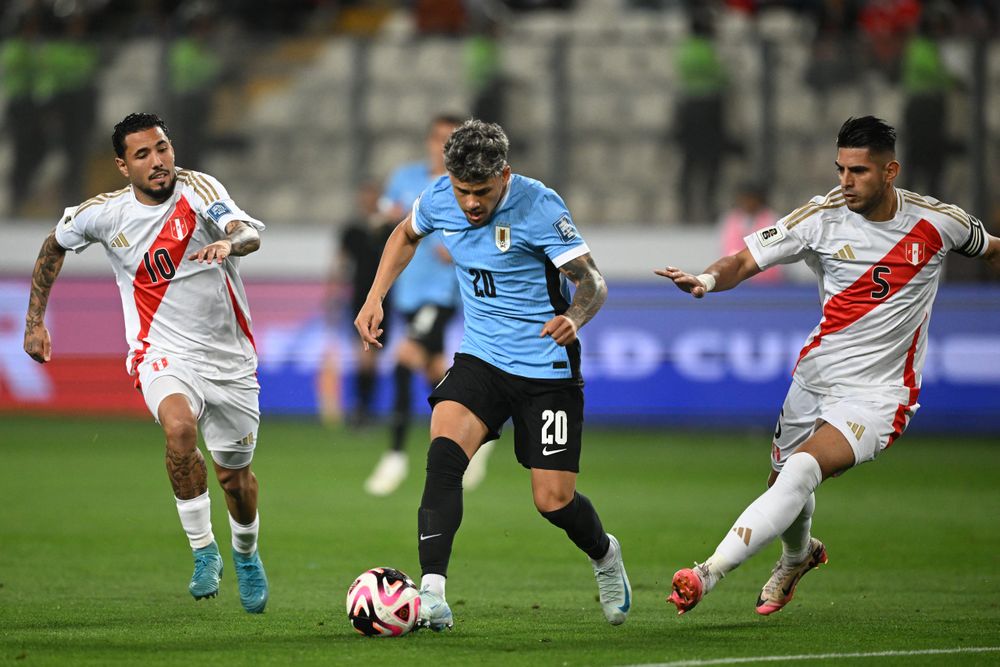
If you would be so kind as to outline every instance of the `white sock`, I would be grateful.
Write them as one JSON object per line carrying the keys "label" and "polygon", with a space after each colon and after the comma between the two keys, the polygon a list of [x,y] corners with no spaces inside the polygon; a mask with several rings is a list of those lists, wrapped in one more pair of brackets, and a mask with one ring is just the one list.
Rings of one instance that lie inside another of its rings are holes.
{"label": "white sock", "polygon": [[443,600],[445,597],[445,587],[446,577],[438,574],[427,574],[422,576],[420,588],[421,591],[429,591],[438,594]]}
{"label": "white sock", "polygon": [[240,524],[230,515],[228,516],[231,529],[232,541],[233,548],[238,552],[244,554],[251,554],[255,551],[257,544],[259,528],[259,512],[251,524],[246,525]]}
{"label": "white sock", "polygon": [[737,520],[732,529],[717,547],[715,552],[706,563],[712,572],[720,577],[739,566],[788,529],[802,513],[814,491],[823,479],[819,463],[809,453],[794,453],[787,460],[774,485],[747,507]]}
{"label": "white sock", "polygon": [[211,523],[210,500],[208,490],[204,494],[192,499],[185,499],[175,498],[178,512],[182,526],[187,536],[192,549],[198,549],[210,545],[214,540]]}
{"label": "white sock", "polygon": [[813,492],[809,497],[800,513],[781,536],[783,551],[782,558],[789,564],[799,564],[807,557],[810,540],[811,522],[815,507],[815,496]]}

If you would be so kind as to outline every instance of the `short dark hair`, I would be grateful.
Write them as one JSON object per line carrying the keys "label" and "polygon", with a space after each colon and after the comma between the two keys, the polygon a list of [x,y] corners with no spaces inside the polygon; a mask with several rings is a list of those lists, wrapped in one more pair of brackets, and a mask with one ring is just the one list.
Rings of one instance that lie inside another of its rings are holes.
{"label": "short dark hair", "polygon": [[837,143],[838,148],[866,148],[872,153],[895,153],[896,130],[885,121],[870,115],[857,118],[851,117],[842,125],[838,134]]}
{"label": "short dark hair", "polygon": [[160,127],[169,139],[169,131],[164,121],[155,114],[149,113],[131,113],[115,125],[112,137],[112,143],[116,154],[119,158],[123,158],[125,154],[125,137],[129,134],[156,127]]}
{"label": "short dark hair", "polygon": [[472,119],[464,122],[454,131],[444,147],[445,168],[461,182],[470,183],[481,183],[500,174],[507,164],[507,155],[509,147],[509,140],[501,127],[497,124],[484,122],[480,120]]}

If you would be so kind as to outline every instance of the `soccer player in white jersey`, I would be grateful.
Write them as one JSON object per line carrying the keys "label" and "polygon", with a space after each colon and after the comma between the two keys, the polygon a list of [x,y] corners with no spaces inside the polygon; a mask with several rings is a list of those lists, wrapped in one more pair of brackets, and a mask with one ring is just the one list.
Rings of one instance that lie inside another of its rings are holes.
{"label": "soccer player in white jersey", "polygon": [[849,118],[839,130],[836,164],[840,186],[786,216],[775,225],[746,236],[746,249],[716,261],[698,276],[671,266],[655,272],[698,299],[710,292],[731,289],[770,266],[802,260],[818,275],[823,305],[822,319],[802,348],[774,435],[768,490],[747,507],[707,561],[675,573],[669,598],[681,614],[693,608],[724,576],[780,536],[783,552],[755,605],[758,614],[768,615],[782,608],[791,600],[801,576],[828,560],[825,545],[810,534],[816,489],[823,480],[873,459],[901,435],[917,407],[930,313],[947,252],[986,259],[995,270],[1000,270],[1000,239],[987,234],[981,222],[960,208],[895,187],[900,165],[895,158],[895,130],[878,117]]}
{"label": "soccer player in white jersey", "polygon": [[95,197],[68,209],[43,244],[34,269],[25,329],[24,350],[40,364],[51,360],[51,340],[44,321],[48,298],[68,250],[80,252],[92,244],[101,244],[112,266],[121,293],[129,351],[125,365],[166,438],[166,464],[182,526],[193,551],[195,567],[188,589],[195,599],[215,597],[224,565],[212,532],[205,460],[197,446],[197,432],[200,427],[228,505],[234,562],[242,606],[250,613],[263,612],[268,599],[268,583],[257,549],[259,522],[257,511],[258,483],[250,467],[259,425],[257,362],[245,293],[238,271],[239,257],[258,250],[264,225],[241,210],[218,181],[207,174],[176,168],[173,148],[164,122],[153,114],[130,114],[115,127],[112,139],[118,168],[130,186]]}

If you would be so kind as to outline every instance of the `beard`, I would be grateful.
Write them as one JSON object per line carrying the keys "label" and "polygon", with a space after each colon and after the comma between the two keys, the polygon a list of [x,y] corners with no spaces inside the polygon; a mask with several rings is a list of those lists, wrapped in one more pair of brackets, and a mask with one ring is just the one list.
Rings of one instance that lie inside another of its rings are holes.
{"label": "beard", "polygon": [[162,203],[171,197],[174,192],[176,184],[176,175],[170,174],[170,180],[162,186],[157,188],[146,186],[136,186],[139,190],[158,203]]}

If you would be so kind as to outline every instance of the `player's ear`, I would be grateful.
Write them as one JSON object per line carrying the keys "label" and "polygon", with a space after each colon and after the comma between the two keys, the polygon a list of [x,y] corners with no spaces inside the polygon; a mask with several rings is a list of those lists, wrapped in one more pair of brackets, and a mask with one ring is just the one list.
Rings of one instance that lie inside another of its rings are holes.
{"label": "player's ear", "polygon": [[121,158],[115,157],[115,163],[119,171],[125,178],[129,178],[129,172],[127,164],[125,160]]}
{"label": "player's ear", "polygon": [[889,184],[892,184],[895,179],[898,175],[900,170],[900,163],[894,159],[888,162],[885,167],[886,179]]}

